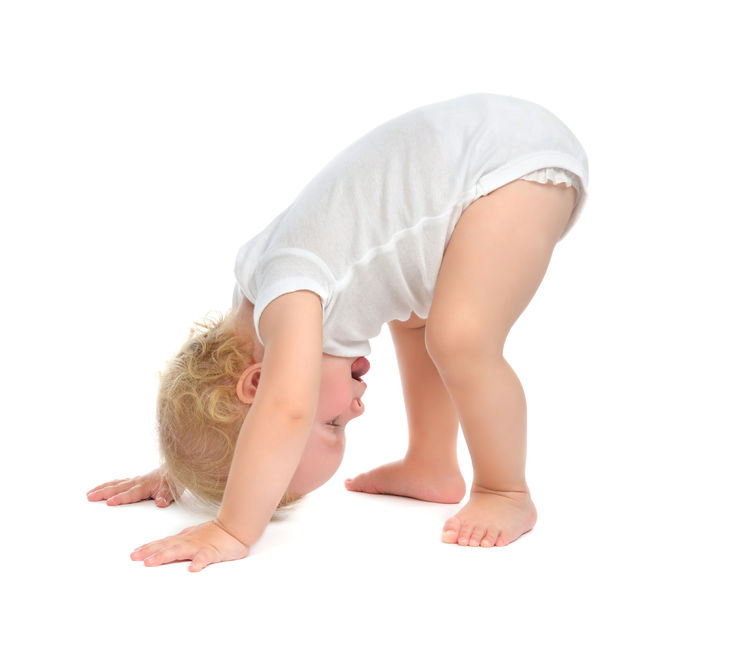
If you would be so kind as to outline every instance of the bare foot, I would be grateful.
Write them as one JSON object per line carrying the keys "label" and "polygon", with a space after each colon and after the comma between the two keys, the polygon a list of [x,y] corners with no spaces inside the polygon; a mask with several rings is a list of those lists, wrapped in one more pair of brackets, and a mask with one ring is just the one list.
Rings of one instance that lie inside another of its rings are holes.
{"label": "bare foot", "polygon": [[457,464],[437,466],[403,458],[404,459],[383,465],[353,479],[345,479],[345,485],[348,490],[376,494],[386,494],[410,497],[430,502],[445,503],[458,503],[465,496],[466,486]]}
{"label": "bare foot", "polygon": [[528,492],[496,492],[479,491],[473,488],[470,494],[470,500],[456,515],[447,520],[443,528],[442,541],[446,543],[463,545],[488,547],[497,546],[505,546],[533,528],[537,519],[537,512]]}

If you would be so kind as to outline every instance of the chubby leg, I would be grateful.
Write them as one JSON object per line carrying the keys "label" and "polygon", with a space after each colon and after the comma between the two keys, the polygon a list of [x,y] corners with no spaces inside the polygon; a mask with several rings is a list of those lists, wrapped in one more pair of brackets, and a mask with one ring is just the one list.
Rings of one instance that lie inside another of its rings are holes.
{"label": "chubby leg", "polygon": [[564,185],[546,185],[518,179],[473,202],[461,216],[444,256],[426,329],[427,349],[454,401],[472,459],[474,476],[469,502],[445,524],[442,538],[444,542],[486,547],[507,545],[534,526],[537,516],[525,479],[526,441],[526,404],[522,385],[503,355],[503,347],[510,329],[534,295],[546,272],[553,250],[569,219],[577,191]]}
{"label": "chubby leg", "polygon": [[466,490],[465,483],[458,466],[456,449],[459,424],[456,409],[433,362],[427,352],[425,344],[425,321],[415,317],[404,323],[395,321],[389,323],[400,371],[409,430],[409,445],[405,458],[386,464],[345,482],[347,490],[407,496],[431,502],[457,503],[464,497]]}

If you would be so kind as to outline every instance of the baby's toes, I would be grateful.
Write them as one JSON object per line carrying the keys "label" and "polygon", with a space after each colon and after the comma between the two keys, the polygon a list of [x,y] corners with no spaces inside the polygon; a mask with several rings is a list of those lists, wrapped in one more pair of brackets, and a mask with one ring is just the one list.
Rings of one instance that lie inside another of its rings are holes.
{"label": "baby's toes", "polygon": [[481,539],[479,545],[482,547],[492,547],[496,544],[500,531],[493,526],[488,526],[487,531]]}
{"label": "baby's toes", "polygon": [[497,546],[505,546],[515,540],[509,533],[505,532],[501,532],[498,538],[496,539],[495,544]]}
{"label": "baby's toes", "polygon": [[472,535],[473,531],[475,531],[476,525],[470,522],[462,521],[461,527],[458,534],[457,543],[462,546],[466,546],[470,544],[470,539]]}
{"label": "baby's toes", "polygon": [[442,533],[442,542],[453,544],[457,543],[457,541],[461,526],[461,522],[457,517],[452,517],[445,522]]}
{"label": "baby's toes", "polygon": [[345,480],[345,486],[349,491],[366,492],[375,493],[374,485],[371,483],[370,477],[367,473],[363,473],[352,479],[349,478]]}
{"label": "baby's toes", "polygon": [[487,535],[487,528],[483,525],[478,524],[474,527],[469,540],[468,545],[475,547],[480,546],[482,542]]}

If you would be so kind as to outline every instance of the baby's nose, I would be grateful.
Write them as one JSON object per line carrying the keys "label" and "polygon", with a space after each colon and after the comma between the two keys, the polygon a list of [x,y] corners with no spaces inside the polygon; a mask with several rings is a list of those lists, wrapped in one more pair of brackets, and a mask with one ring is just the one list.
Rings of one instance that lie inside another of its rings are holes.
{"label": "baby's nose", "polygon": [[361,399],[357,397],[352,400],[351,406],[351,411],[354,418],[362,415],[365,409],[364,405]]}

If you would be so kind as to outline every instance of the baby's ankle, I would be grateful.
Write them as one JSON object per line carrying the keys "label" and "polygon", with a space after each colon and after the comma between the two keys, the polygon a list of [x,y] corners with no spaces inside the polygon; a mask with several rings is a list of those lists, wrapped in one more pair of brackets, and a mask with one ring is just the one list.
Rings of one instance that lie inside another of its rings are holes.
{"label": "baby's ankle", "polygon": [[404,457],[403,461],[413,466],[426,469],[431,471],[454,472],[459,472],[459,464],[456,454],[436,454],[432,452],[417,451],[410,448]]}
{"label": "baby's ankle", "polygon": [[523,496],[530,496],[530,492],[526,483],[510,485],[493,485],[489,486],[481,485],[473,481],[470,491],[472,493],[495,494],[509,496],[513,495],[518,497]]}

